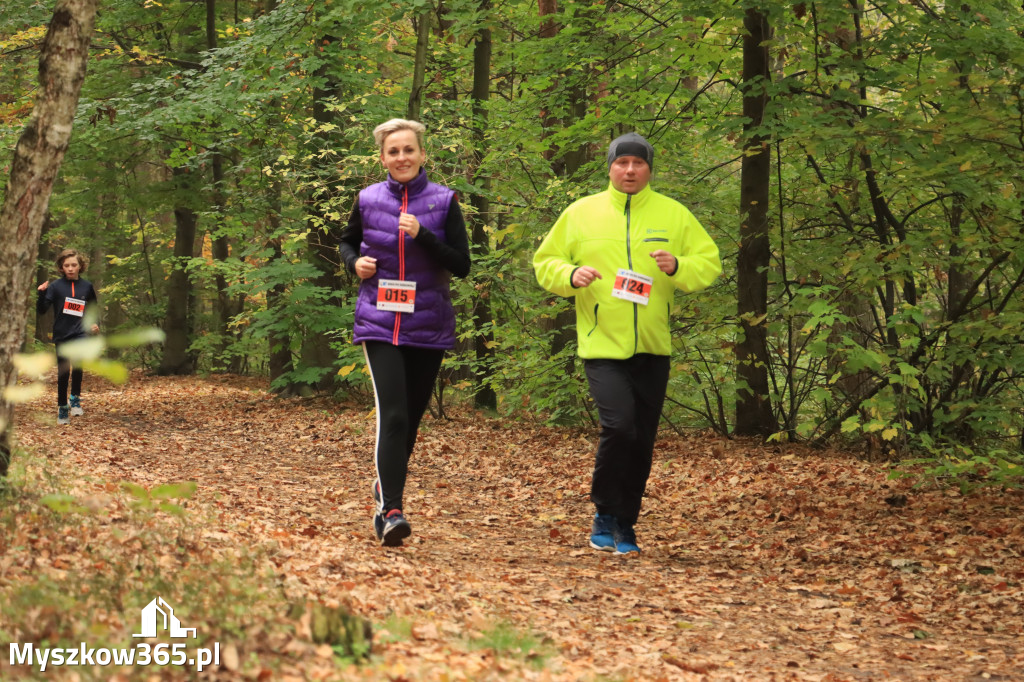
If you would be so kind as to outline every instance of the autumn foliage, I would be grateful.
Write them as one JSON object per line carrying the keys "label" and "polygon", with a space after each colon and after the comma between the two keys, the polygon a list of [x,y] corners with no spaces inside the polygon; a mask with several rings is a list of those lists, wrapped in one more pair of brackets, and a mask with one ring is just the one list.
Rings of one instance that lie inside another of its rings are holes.
{"label": "autumn foliage", "polygon": [[[1023,668],[1024,495],[987,489],[974,494],[889,480],[886,468],[842,452],[819,452],[695,434],[687,439],[663,432],[638,532],[644,554],[636,560],[610,556],[587,549],[589,472],[596,434],[488,418],[449,407],[451,420],[425,419],[405,496],[414,534],[402,549],[381,549],[370,531],[374,418],[371,406],[314,399],[277,400],[249,379],[152,378],[136,374],[126,387],[87,385],[84,415],[63,431],[55,426],[50,397],[28,405],[21,415],[13,484],[0,511],[0,634],[6,642],[93,642],[126,647],[138,625],[138,610],[157,590],[207,642],[218,641],[226,652],[220,667],[199,679],[491,680],[699,680],[1012,679]],[[317,624],[342,615],[367,620],[373,628],[372,650],[366,660],[317,634]],[[47,673],[47,679],[181,679],[189,674],[181,668],[67,669]],[[27,668],[9,669],[5,653],[0,669],[3,679],[29,677]]]}

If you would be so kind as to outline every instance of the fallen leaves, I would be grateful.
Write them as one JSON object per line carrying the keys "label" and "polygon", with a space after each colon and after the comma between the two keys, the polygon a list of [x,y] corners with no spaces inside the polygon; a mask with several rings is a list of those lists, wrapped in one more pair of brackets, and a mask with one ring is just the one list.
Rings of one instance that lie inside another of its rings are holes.
{"label": "fallen leaves", "polygon": [[[288,661],[273,669],[273,679],[532,679],[563,680],[792,679],[1013,677],[1024,665],[1024,559],[1024,500],[1019,493],[983,492],[970,497],[887,480],[885,470],[846,454],[702,436],[660,439],[638,532],[644,554],[630,561],[590,550],[586,544],[592,510],[588,498],[595,434],[457,414],[451,422],[425,418],[413,457],[405,498],[414,533],[402,549],[381,549],[371,531],[374,427],[364,406],[339,407],[325,400],[277,400],[240,378],[155,378],[136,375],[128,386],[86,392],[87,416],[75,422],[75,447],[55,427],[48,402],[35,401],[18,434],[24,443],[82,478],[67,504],[118,517],[122,479],[151,491],[176,480],[197,482],[186,509],[211,519],[189,549],[198,559],[252,546],[261,549],[270,579],[291,603],[343,604],[375,625],[374,659],[364,667],[340,666],[327,645],[311,642],[311,626],[295,620],[294,637],[272,641],[250,633],[221,651],[226,678],[268,679],[271,672],[260,656],[272,651]],[[0,541],[32,548],[33,566],[19,564],[0,552],[0,591],[39,572],[111,571],[79,564],[76,554],[23,530]],[[488,640],[496,622],[552,644],[544,653],[518,659]],[[114,540],[127,553],[143,553],[144,538],[128,530]],[[39,632],[55,627],[56,615],[32,615]],[[208,589],[217,592],[219,576],[210,576]]]}

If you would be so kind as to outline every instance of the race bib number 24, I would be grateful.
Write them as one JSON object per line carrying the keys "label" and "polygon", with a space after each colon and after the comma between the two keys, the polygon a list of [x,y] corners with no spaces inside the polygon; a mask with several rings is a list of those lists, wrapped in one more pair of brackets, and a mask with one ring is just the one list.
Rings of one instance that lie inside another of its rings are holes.
{"label": "race bib number 24", "polygon": [[611,296],[642,305],[648,305],[653,284],[653,278],[627,269],[618,269]]}

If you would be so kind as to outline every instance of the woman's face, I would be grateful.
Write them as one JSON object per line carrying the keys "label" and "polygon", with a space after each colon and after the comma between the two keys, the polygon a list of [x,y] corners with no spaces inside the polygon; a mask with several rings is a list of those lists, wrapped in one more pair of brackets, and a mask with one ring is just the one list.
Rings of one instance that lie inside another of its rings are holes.
{"label": "woman's face", "polygon": [[411,130],[399,130],[388,135],[383,141],[381,153],[382,163],[393,179],[401,183],[406,183],[417,177],[422,166],[425,161],[425,152],[420,146],[415,132]]}
{"label": "woman's face", "polygon": [[66,278],[72,280],[77,279],[81,269],[81,265],[77,257],[72,256],[65,259],[62,263],[61,269]]}

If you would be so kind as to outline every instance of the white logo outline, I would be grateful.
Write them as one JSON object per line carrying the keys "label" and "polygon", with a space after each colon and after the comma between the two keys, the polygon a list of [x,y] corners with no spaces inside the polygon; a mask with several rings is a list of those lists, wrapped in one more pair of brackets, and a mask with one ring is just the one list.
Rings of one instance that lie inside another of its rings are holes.
{"label": "white logo outline", "polygon": [[141,612],[141,633],[131,635],[135,638],[151,638],[157,636],[158,629],[158,613],[163,617],[163,630],[169,631],[172,638],[186,638],[191,631],[191,638],[197,638],[197,628],[183,628],[178,618],[174,616],[173,609],[163,598],[158,596],[151,601]]}

